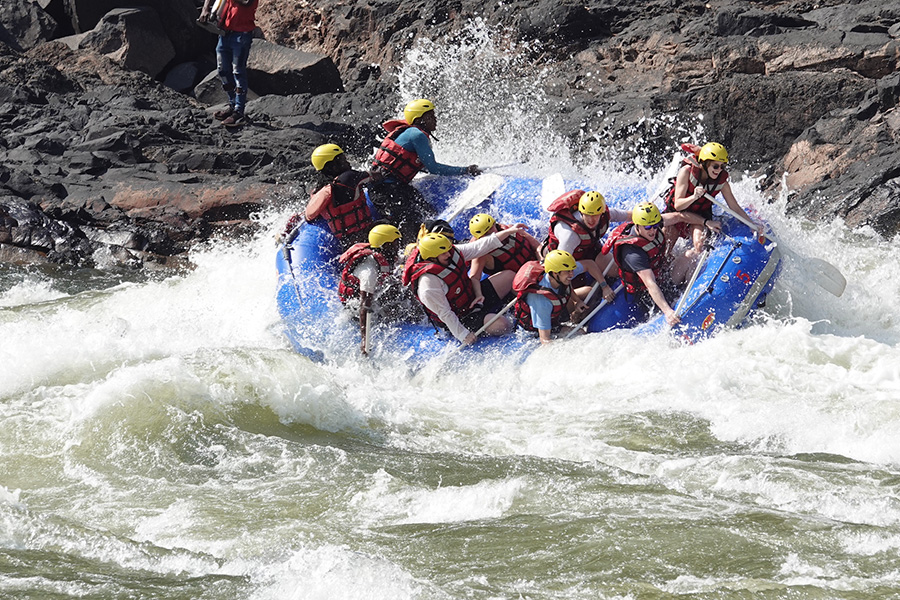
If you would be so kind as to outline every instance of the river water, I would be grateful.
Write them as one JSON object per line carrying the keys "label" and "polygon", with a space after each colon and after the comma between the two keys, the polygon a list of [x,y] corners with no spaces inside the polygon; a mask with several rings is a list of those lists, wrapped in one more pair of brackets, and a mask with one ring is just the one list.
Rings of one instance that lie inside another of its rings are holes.
{"label": "river water", "polygon": [[[260,214],[261,233],[255,239],[201,246],[190,255],[197,268],[179,275],[153,276],[113,271],[0,266],[0,598],[283,599],[427,599],[884,598],[900,596],[900,338],[898,243],[838,223],[814,224],[785,215],[783,202],[767,204],[748,177],[735,185],[742,204],[755,204],[780,238],[802,255],[823,257],[844,272],[849,285],[840,299],[821,291],[800,260],[786,260],[781,278],[752,325],[688,347],[666,336],[639,339],[625,332],[594,334],[519,356],[489,356],[449,370],[438,364],[413,371],[400,362],[365,363],[348,348],[345,359],[319,365],[293,353],[282,334],[276,309],[273,237],[288,213]],[[473,93],[454,69],[465,69],[455,49],[425,46],[400,81],[404,96],[435,95],[447,107],[438,158],[461,165],[468,150],[478,163],[500,162],[495,151],[464,144]],[[604,182],[654,185],[654,174],[578,159],[547,130],[540,145],[517,128],[496,127],[494,143],[529,150],[521,175],[569,168]],[[494,95],[515,94],[534,123],[548,111],[531,87],[500,81]],[[488,52],[493,66],[509,55],[482,43],[473,53]]]}

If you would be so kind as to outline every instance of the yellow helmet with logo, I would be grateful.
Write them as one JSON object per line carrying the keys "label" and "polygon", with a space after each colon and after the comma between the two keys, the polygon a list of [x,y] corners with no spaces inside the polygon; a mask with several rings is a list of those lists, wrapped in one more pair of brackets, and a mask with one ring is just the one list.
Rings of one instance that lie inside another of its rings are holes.
{"label": "yellow helmet with logo", "polygon": [[389,224],[380,224],[373,227],[368,234],[368,239],[369,243],[372,248],[380,248],[385,244],[400,239],[401,235],[397,227]]}
{"label": "yellow helmet with logo", "polygon": [[577,263],[572,254],[566,251],[556,249],[549,252],[544,259],[544,270],[546,273],[566,271],[571,271],[575,270]]}
{"label": "yellow helmet with logo", "polygon": [[404,107],[404,118],[408,124],[412,125],[416,118],[420,117],[426,113],[435,109],[434,103],[426,99],[418,99],[410,102]]}
{"label": "yellow helmet with logo", "polygon": [[343,154],[343,150],[336,144],[325,144],[317,147],[313,152],[311,158],[311,162],[317,171],[321,171],[325,166],[329,162],[339,155]]}
{"label": "yellow helmet with logo", "polygon": [[698,161],[714,160],[724,163],[728,163],[728,153],[726,148],[721,143],[709,142],[702,147],[698,155]]}
{"label": "yellow helmet with logo", "polygon": [[596,215],[601,214],[606,211],[606,205],[604,197],[601,193],[594,191],[590,191],[583,194],[579,200],[578,208],[579,212],[585,215]]}
{"label": "yellow helmet with logo", "polygon": [[417,243],[418,250],[421,257],[426,260],[432,259],[448,251],[452,248],[452,243],[445,235],[438,233],[427,233]]}
{"label": "yellow helmet with logo", "polygon": [[485,235],[496,223],[495,219],[490,215],[483,212],[472,217],[469,222],[469,231],[475,239],[479,239]]}
{"label": "yellow helmet with logo", "polygon": [[655,225],[663,219],[657,206],[651,202],[644,202],[636,205],[632,212],[632,220],[634,224],[645,226]]}

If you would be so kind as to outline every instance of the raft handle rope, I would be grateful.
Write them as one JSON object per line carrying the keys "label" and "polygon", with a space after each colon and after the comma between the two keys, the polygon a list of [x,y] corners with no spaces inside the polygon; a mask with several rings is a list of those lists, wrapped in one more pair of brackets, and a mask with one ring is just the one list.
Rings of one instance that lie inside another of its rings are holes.
{"label": "raft handle rope", "polygon": [[[692,310],[695,305],[707,294],[712,293],[715,282],[728,262],[735,250],[741,246],[742,242],[732,241],[732,247],[722,261],[709,283],[697,297],[693,299],[691,303],[680,313],[677,313],[681,316]],[[690,290],[690,285],[683,294],[680,303],[681,305]]]}

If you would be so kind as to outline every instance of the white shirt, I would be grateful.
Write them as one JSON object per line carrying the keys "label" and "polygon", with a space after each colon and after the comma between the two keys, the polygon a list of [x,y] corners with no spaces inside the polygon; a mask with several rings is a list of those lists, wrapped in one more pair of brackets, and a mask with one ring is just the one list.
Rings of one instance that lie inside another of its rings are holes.
{"label": "white shirt", "polygon": [[[442,321],[459,341],[464,341],[470,332],[459,320],[447,299],[448,287],[437,275],[425,273],[417,281],[417,295],[420,301]],[[471,242],[455,245],[467,262],[484,255],[501,246],[502,242],[498,239],[496,233]]]}

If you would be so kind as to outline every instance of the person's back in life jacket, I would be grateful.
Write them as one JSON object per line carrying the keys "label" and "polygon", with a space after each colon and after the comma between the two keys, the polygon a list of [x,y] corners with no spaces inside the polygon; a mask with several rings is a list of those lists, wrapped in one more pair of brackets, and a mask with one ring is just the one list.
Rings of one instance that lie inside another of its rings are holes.
{"label": "person's back in life jacket", "polygon": [[412,297],[402,284],[395,267],[401,246],[399,229],[389,224],[377,224],[368,232],[368,242],[353,245],[339,257],[338,261],[342,268],[338,289],[339,298],[347,308],[358,309],[363,354],[369,352],[366,343],[371,325],[371,316],[375,315],[377,322],[394,323],[403,320],[414,320],[421,314],[412,301]]}
{"label": "person's back in life jacket", "polygon": [[357,242],[363,241],[373,221],[366,199],[364,188],[371,179],[368,173],[353,170],[342,149],[334,144],[326,144],[314,149],[311,160],[320,175],[320,187],[313,193],[305,211],[307,222],[322,217],[343,248],[347,248]]}

